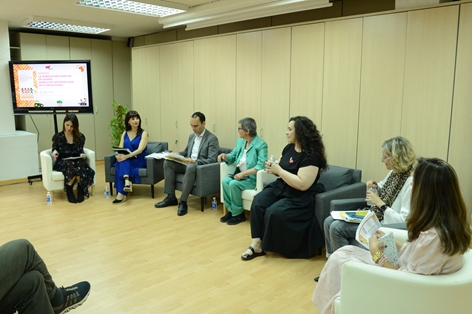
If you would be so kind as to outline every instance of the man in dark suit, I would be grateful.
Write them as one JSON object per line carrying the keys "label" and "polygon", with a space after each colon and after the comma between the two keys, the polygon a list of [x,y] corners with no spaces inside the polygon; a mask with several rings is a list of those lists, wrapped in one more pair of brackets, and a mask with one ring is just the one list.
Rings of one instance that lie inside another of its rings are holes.
{"label": "man in dark suit", "polygon": [[[184,157],[184,161],[186,165],[173,161],[165,160],[164,165],[164,176],[165,180],[164,187],[164,191],[168,196],[162,201],[155,204],[155,208],[160,208],[179,204],[178,209],[178,216],[186,215],[188,210],[187,203],[187,199],[194,185],[196,177],[196,171],[197,165],[202,165],[216,162],[219,148],[219,143],[217,137],[209,131],[205,129],[205,115],[200,112],[196,112],[191,116],[190,123],[193,133],[189,137],[188,144],[184,151],[178,153]],[[175,182],[177,174],[184,174],[180,203],[178,203],[175,193]]]}

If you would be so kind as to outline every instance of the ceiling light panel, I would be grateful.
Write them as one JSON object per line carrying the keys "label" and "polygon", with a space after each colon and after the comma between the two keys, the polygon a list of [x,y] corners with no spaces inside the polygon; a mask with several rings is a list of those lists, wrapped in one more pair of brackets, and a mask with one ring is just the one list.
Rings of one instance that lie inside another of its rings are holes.
{"label": "ceiling light panel", "polygon": [[41,29],[61,31],[72,32],[92,34],[97,34],[108,31],[110,29],[102,28],[85,26],[68,24],[57,23],[44,21],[32,21],[24,26],[28,28]]}
{"label": "ceiling light panel", "polygon": [[157,17],[161,17],[183,12],[183,10],[161,6],[138,2],[133,1],[121,0],[81,0],[76,4],[83,6],[117,11],[142,15]]}

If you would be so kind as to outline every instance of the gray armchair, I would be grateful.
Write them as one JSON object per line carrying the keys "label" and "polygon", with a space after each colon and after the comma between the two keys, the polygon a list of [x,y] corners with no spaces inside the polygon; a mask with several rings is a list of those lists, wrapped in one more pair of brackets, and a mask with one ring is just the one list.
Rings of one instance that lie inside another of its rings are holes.
{"label": "gray armchair", "polygon": [[[147,158],[146,161],[147,163],[146,168],[139,168],[140,181],[141,180],[140,184],[149,184],[151,187],[151,194],[154,199],[154,185],[164,179],[164,171],[163,167],[164,161],[163,159]],[[111,195],[113,195],[113,185],[115,178],[116,169],[114,165],[116,161],[115,154],[111,154],[106,156],[105,157],[105,174],[106,182],[109,182]],[[149,142],[147,146],[147,154],[162,152],[168,149],[168,142]]]}
{"label": "gray armchair", "polygon": [[320,226],[321,230],[324,234],[323,225],[325,218],[329,216],[331,211],[331,204],[333,200],[337,200],[357,198],[361,198],[365,199],[366,191],[366,187],[365,183],[360,182],[362,177],[362,171],[357,169],[347,168],[338,166],[330,165],[328,170],[321,173],[319,181],[321,183],[325,186],[326,191],[315,196],[315,215]]}
{"label": "gray armchair", "polygon": [[[201,165],[197,166],[196,177],[195,184],[190,194],[197,196],[201,198],[201,210],[203,213],[204,209],[205,197],[214,194],[220,193],[220,164],[216,162],[209,164]],[[175,188],[180,191],[182,191],[182,182],[185,174],[177,174]],[[231,152],[231,149],[223,148],[220,147],[218,151],[218,155],[222,153],[227,153]]]}

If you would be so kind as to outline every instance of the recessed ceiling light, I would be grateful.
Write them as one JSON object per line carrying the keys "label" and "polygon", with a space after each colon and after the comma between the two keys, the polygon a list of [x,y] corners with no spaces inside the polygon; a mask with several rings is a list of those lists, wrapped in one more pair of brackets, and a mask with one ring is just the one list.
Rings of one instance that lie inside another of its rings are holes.
{"label": "recessed ceiling light", "polygon": [[39,29],[60,31],[93,34],[99,34],[107,31],[111,29],[113,25],[92,22],[88,22],[72,20],[55,18],[40,16],[32,16],[22,21],[23,27]]}
{"label": "recessed ceiling light", "polygon": [[110,30],[111,29],[94,27],[76,25],[68,24],[57,23],[44,21],[32,21],[25,25],[25,27],[30,28],[42,29],[62,31],[82,33],[97,34]]}
{"label": "recessed ceiling light", "polygon": [[138,2],[133,1],[121,0],[81,0],[76,4],[78,5],[96,8],[111,10],[142,15],[157,17],[161,17],[183,12],[183,10],[161,6]]}

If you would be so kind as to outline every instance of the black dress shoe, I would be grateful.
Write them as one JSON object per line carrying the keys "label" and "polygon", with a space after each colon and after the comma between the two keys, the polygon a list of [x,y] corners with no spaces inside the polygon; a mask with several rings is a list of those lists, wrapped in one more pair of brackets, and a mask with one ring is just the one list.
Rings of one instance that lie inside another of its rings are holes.
{"label": "black dress shoe", "polygon": [[320,281],[319,280],[319,277],[315,277],[314,280],[316,282]]}
{"label": "black dress shoe", "polygon": [[156,203],[155,206],[157,208],[161,208],[174,205],[177,205],[178,203],[177,199],[173,198],[166,197],[163,201]]}
{"label": "black dress shoe", "polygon": [[177,211],[178,216],[182,216],[187,214],[188,210],[188,207],[186,202],[183,202],[181,201],[178,208],[178,213]]}
{"label": "black dress shoe", "polygon": [[239,215],[234,216],[229,219],[226,223],[229,225],[235,225],[240,223],[246,221],[246,218],[244,212]]}
{"label": "black dress shoe", "polygon": [[220,222],[225,223],[231,218],[232,218],[232,213],[229,211],[228,211],[225,216],[224,216],[220,218]]}

